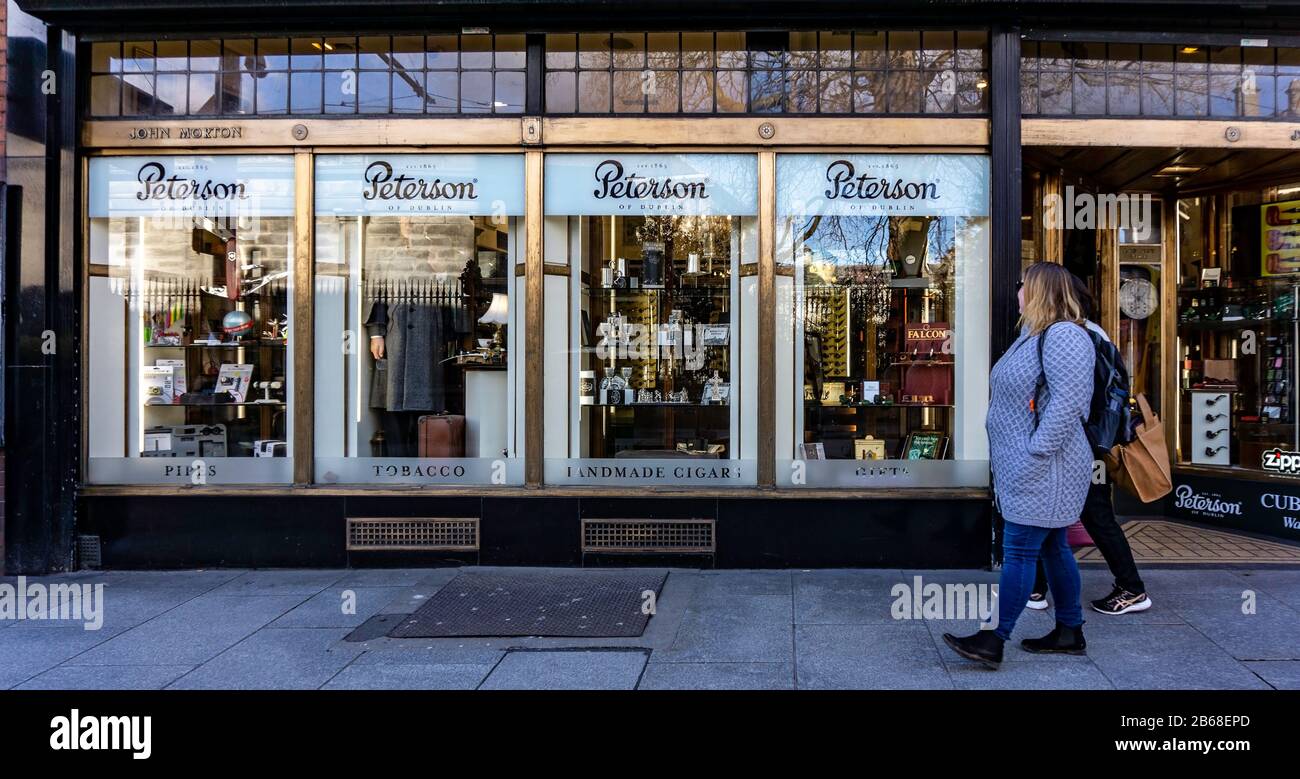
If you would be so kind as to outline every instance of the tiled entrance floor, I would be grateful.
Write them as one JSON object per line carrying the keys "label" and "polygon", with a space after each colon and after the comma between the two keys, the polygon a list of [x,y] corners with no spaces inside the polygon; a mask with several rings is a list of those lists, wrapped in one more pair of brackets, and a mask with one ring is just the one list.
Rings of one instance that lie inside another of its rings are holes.
{"label": "tiled entrance floor", "polygon": [[[1197,527],[1161,520],[1137,519],[1125,523],[1124,528],[1136,562],[1140,565],[1152,563],[1263,564],[1300,564],[1300,546],[1248,537],[1228,532]],[[1082,562],[1105,562],[1096,548],[1089,546],[1076,550],[1076,558]]]}

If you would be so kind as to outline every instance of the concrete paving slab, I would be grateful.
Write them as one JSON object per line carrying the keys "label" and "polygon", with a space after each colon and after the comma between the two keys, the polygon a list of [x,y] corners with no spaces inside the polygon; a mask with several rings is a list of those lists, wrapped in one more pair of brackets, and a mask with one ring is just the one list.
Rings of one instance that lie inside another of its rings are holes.
{"label": "concrete paving slab", "polygon": [[477,688],[492,670],[493,665],[411,663],[413,664],[349,665],[326,683],[322,689],[337,690],[472,690]]}
{"label": "concrete paving slab", "polygon": [[51,669],[16,687],[21,690],[153,690],[162,689],[192,669],[190,665],[140,666],[78,666],[65,664]]}
{"label": "concrete paving slab", "polygon": [[1170,606],[1193,627],[1238,660],[1300,660],[1300,612],[1261,591],[1255,592],[1247,599],[1238,594],[1212,591],[1198,596],[1180,594],[1171,599]]}
{"label": "concrete paving slab", "polygon": [[952,683],[923,622],[914,621],[867,625],[802,625],[795,628],[797,685],[802,689],[952,689]]}
{"label": "concrete paving slab", "polygon": [[689,607],[691,612],[703,614],[726,614],[757,622],[790,623],[793,612],[793,586],[790,572],[750,571],[705,572],[699,576]]}
{"label": "concrete paving slab", "polygon": [[1008,657],[997,671],[988,669],[979,664],[963,660],[956,663],[944,662],[955,686],[959,689],[982,690],[1095,690],[1114,689],[1113,685],[1093,663],[1086,661],[1082,662],[1062,663],[1029,661]]}
{"label": "concrete paving slab", "polygon": [[861,624],[893,622],[892,607],[899,597],[895,588],[901,584],[911,587],[914,579],[904,579],[901,570],[825,570],[793,573],[795,608],[794,621],[798,624]]}
{"label": "concrete paving slab", "polygon": [[402,587],[388,587],[335,585],[311,597],[271,623],[274,628],[294,627],[356,627],[399,597],[406,589]]}
{"label": "concrete paving slab", "polygon": [[1241,572],[1237,574],[1243,581],[1243,589],[1254,589],[1263,591],[1293,608],[1300,609],[1300,570],[1267,570],[1259,571]]}
{"label": "concrete paving slab", "polygon": [[[354,569],[346,572],[344,576],[335,582],[334,586],[342,588],[361,587],[407,587],[417,585],[437,574],[442,569],[434,570],[423,568],[383,568],[379,569]],[[446,569],[454,574],[460,568]]]}
{"label": "concrete paving slab", "polygon": [[1273,688],[1280,690],[1300,690],[1300,661],[1254,661],[1244,663],[1245,666]]}
{"label": "concrete paving slab", "polygon": [[1135,629],[1110,631],[1103,640],[1089,641],[1088,656],[1118,689],[1267,689],[1267,685],[1246,667],[1191,626],[1154,625]]}
{"label": "concrete paving slab", "polygon": [[486,678],[480,688],[487,690],[568,690],[635,689],[646,663],[646,653],[633,651],[516,651],[508,653]]}
{"label": "concrete paving slab", "polygon": [[338,643],[347,630],[340,628],[269,628],[256,632],[169,685],[169,689],[315,689],[325,684],[360,654],[360,650]]}
{"label": "concrete paving slab", "polygon": [[793,642],[791,623],[764,622],[719,612],[700,613],[692,612],[685,615],[671,646],[654,652],[651,662],[793,662]]}
{"label": "concrete paving slab", "polygon": [[94,631],[87,631],[78,626],[42,629],[30,629],[16,628],[0,632],[0,689],[8,689],[85,652],[95,646],[111,640],[111,636]]}
{"label": "concrete paving slab", "polygon": [[793,667],[790,663],[653,663],[647,665],[638,689],[643,690],[778,690],[794,688]]}
{"label": "concrete paving slab", "polygon": [[313,595],[336,583],[346,575],[346,571],[336,570],[294,569],[269,569],[249,571],[214,589],[210,594],[222,596],[262,596]]}
{"label": "concrete paving slab", "polygon": [[303,602],[305,595],[286,596],[218,597],[209,594],[191,600],[149,621],[111,638],[80,657],[79,665],[198,665],[210,659]]}

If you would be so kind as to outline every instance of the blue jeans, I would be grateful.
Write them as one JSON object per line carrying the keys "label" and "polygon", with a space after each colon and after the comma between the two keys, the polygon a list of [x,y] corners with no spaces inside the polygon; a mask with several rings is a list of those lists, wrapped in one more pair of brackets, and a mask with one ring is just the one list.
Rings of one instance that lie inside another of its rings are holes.
{"label": "blue jeans", "polygon": [[1070,628],[1083,625],[1080,576],[1075,559],[1067,541],[1066,528],[1044,528],[1005,521],[1003,537],[1004,556],[998,592],[999,623],[994,633],[1005,640],[1009,638],[1033,588],[1037,561],[1041,558],[1045,568],[1056,611],[1056,621]]}

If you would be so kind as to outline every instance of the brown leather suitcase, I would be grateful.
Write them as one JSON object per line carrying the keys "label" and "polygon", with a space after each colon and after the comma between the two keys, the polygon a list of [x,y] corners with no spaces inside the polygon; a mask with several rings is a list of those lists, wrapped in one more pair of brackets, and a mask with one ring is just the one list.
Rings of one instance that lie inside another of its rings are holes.
{"label": "brown leather suitcase", "polygon": [[465,452],[465,416],[445,414],[420,416],[418,420],[418,457],[441,458],[463,457]]}

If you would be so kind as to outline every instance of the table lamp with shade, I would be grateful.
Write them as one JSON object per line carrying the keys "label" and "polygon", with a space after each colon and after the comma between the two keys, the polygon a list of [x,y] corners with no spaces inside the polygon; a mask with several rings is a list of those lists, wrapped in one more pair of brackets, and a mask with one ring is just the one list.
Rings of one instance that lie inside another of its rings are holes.
{"label": "table lamp with shade", "polygon": [[494,354],[501,352],[504,348],[503,329],[508,322],[508,296],[503,293],[493,293],[491,304],[483,316],[477,321],[482,324],[492,325],[495,329],[491,345],[491,349]]}

